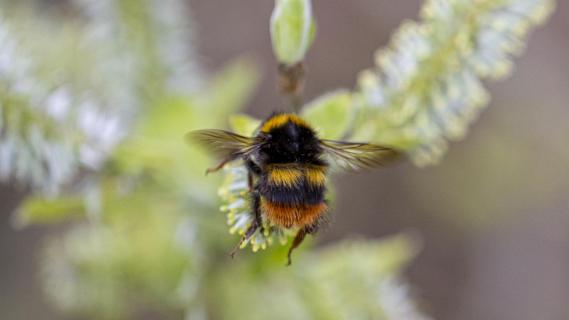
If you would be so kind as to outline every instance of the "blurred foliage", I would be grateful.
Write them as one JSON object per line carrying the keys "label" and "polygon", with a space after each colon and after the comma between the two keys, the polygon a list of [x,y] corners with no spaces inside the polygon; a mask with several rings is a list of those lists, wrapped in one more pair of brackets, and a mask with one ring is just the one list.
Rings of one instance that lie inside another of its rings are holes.
{"label": "blurred foliage", "polygon": [[[210,319],[426,319],[415,307],[400,273],[418,249],[412,237],[400,236],[384,240],[354,240],[307,252],[304,245],[291,268],[283,268],[286,246],[274,246],[261,255],[248,255],[229,262],[226,252],[238,239],[228,235],[215,193],[220,180],[202,174],[214,160],[194,144],[188,147],[182,136],[191,129],[231,126],[237,133],[252,134],[259,121],[237,113],[246,103],[258,82],[255,66],[247,60],[236,60],[212,78],[205,78],[195,57],[189,11],[182,0],[72,0],[69,12],[44,15],[6,5],[0,19],[0,131],[0,179],[13,179],[32,188],[33,194],[22,204],[15,219],[18,226],[69,221],[66,233],[47,242],[42,268],[46,293],[61,310],[98,319],[133,319],[145,314],[159,313],[161,319]],[[529,28],[543,21],[552,9],[552,0],[429,0],[425,5],[420,23],[406,22],[387,49],[378,54],[377,69],[365,71],[355,93],[341,90],[326,94],[309,103],[301,113],[326,138],[368,139],[408,150],[419,165],[435,160],[444,151],[445,139],[461,137],[478,109],[487,103],[487,95],[479,80],[504,76],[511,68],[510,55],[519,53]],[[315,31],[309,1],[278,1],[272,21],[273,45],[282,62],[295,62],[306,53]],[[220,190],[231,229],[239,233],[250,221],[240,166],[227,167],[226,181]],[[252,239],[253,249],[266,248],[273,238],[261,234]]]}
{"label": "blurred foliage", "polygon": [[[2,131],[0,138],[0,178],[4,180],[13,179],[45,193],[55,194],[74,179],[80,170],[99,170],[108,154],[126,132],[127,118],[136,102],[136,95],[130,93],[128,67],[123,65],[110,53],[108,44],[93,38],[87,41],[78,25],[71,22],[63,26],[39,19],[33,19],[31,14],[22,12],[22,19],[0,17],[0,104],[1,108],[0,123]],[[126,84],[119,89],[101,79],[111,78]],[[68,59],[60,59],[66,52],[74,52]],[[98,67],[98,61],[109,61]],[[49,33],[49,37],[41,36]]]}
{"label": "blurred foliage", "polygon": [[464,137],[470,123],[476,119],[481,109],[488,104],[489,96],[481,81],[487,79],[501,79],[510,74],[513,64],[511,57],[520,54],[524,48],[527,35],[532,28],[545,22],[554,8],[554,0],[428,0],[421,11],[421,22],[405,22],[395,34],[387,48],[376,52],[376,67],[362,72],[359,81],[359,104],[362,109],[362,115],[355,124],[354,138],[375,141],[408,149],[416,165],[425,165],[437,162],[447,150],[447,139],[456,140]]}
{"label": "blurred foliage", "polygon": [[[224,319],[402,319],[413,320],[426,319],[412,307],[406,315],[402,318],[404,307],[410,297],[406,297],[391,307],[389,301],[397,300],[398,290],[384,290],[398,275],[400,269],[412,256],[417,247],[408,237],[400,236],[379,242],[357,240],[349,241],[322,249],[318,251],[302,257],[288,269],[266,269],[261,266],[252,269],[247,264],[237,263],[230,267],[230,271],[216,278],[213,286],[215,295],[225,302],[225,307],[219,310],[219,318]],[[243,305],[251,307],[250,313],[242,315]],[[241,275],[237,280],[235,274]]]}

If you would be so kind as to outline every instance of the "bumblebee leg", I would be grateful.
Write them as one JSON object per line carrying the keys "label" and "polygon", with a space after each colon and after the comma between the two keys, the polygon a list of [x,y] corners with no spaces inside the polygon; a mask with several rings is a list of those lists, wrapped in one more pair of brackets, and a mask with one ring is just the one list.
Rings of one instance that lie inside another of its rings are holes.
{"label": "bumblebee leg", "polygon": [[228,162],[235,160],[235,157],[229,157],[225,159],[220,163],[217,166],[209,168],[206,171],[206,175],[216,172],[223,168]]}
{"label": "bumblebee leg", "polygon": [[257,220],[254,220],[250,227],[246,230],[245,234],[242,237],[239,242],[233,249],[230,253],[231,258],[234,258],[235,255],[238,251],[243,243],[249,239],[257,230],[259,226],[256,221]]}
{"label": "bumblebee leg", "polygon": [[251,194],[252,204],[252,208],[254,215],[255,221],[260,230],[261,233],[264,233],[264,227],[262,221],[261,211],[260,206],[260,195],[258,191],[252,191]]}
{"label": "bumblebee leg", "polygon": [[252,192],[254,188],[254,176],[258,176],[262,174],[261,168],[250,159],[246,159],[248,160],[245,163],[245,164],[248,170],[248,181],[249,191]]}
{"label": "bumblebee leg", "polygon": [[[252,206],[252,210],[254,214],[254,219],[251,225],[246,231],[234,249],[230,252],[230,256],[233,258],[240,248],[242,244],[250,238],[258,230],[256,229],[262,228],[262,222],[259,203],[260,199],[259,193],[256,191],[251,192]],[[263,232],[263,230],[260,231]]]}
{"label": "bumblebee leg", "polygon": [[290,266],[292,262],[292,253],[303,241],[307,233],[308,233],[306,228],[301,228],[297,233],[290,248],[289,247],[288,256],[287,254],[288,259],[287,266]]}
{"label": "bumblebee leg", "polygon": [[253,175],[251,171],[249,169],[248,174],[248,184],[249,192],[252,192],[253,190]]}

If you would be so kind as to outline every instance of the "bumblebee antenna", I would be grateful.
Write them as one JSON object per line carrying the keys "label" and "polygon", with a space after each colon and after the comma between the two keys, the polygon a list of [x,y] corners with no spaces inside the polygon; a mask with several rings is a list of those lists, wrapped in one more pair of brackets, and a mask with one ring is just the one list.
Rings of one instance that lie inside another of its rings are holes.
{"label": "bumblebee antenna", "polygon": [[304,63],[300,62],[293,65],[279,64],[278,68],[279,78],[278,85],[279,83],[279,89],[282,94],[289,97],[290,103],[294,112],[298,114],[303,103],[302,94],[304,82],[305,69],[303,64]]}

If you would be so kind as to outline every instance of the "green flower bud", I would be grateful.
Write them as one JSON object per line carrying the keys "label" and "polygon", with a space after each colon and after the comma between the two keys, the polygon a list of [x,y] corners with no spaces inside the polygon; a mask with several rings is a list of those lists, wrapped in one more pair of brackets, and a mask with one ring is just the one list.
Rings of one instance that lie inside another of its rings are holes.
{"label": "green flower bud", "polygon": [[312,43],[315,33],[315,24],[312,12],[312,5],[310,0],[275,0],[275,6],[271,18],[271,34],[273,49],[277,58],[280,63],[291,66],[302,61]]}

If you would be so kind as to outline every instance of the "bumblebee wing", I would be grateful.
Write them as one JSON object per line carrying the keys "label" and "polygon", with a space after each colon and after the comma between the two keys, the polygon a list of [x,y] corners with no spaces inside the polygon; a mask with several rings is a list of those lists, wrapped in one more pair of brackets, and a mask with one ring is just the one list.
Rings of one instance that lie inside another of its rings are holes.
{"label": "bumblebee wing", "polygon": [[321,145],[325,153],[331,160],[342,168],[347,170],[354,171],[382,166],[386,165],[398,159],[402,156],[402,153],[392,148],[373,144],[326,140],[321,140]]}
{"label": "bumblebee wing", "polygon": [[237,158],[238,156],[248,154],[254,147],[254,139],[223,130],[213,129],[209,129],[205,130],[198,130],[189,132],[186,136],[187,140],[192,142],[194,141],[221,157],[226,158]]}

